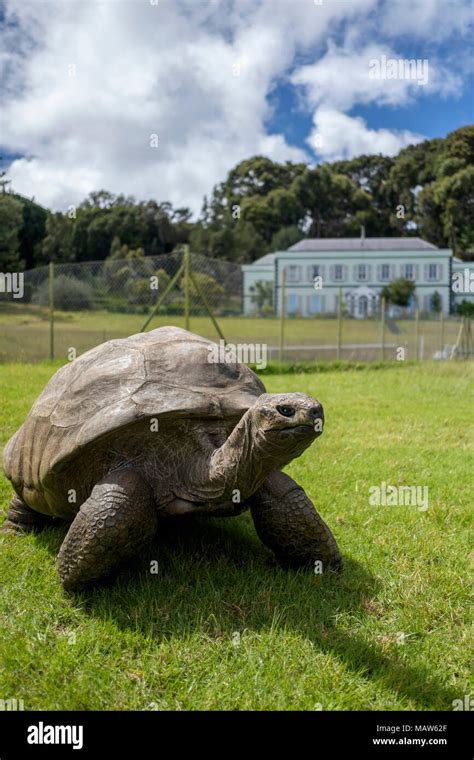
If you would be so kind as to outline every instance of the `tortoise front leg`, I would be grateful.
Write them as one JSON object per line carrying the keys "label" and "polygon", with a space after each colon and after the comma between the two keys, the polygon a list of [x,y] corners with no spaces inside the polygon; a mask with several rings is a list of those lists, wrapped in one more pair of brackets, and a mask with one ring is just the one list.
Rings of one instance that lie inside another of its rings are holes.
{"label": "tortoise front leg", "polygon": [[113,572],[120,564],[136,555],[155,535],[157,524],[157,515],[150,487],[132,470],[122,470],[109,475],[95,486],[90,496],[81,506],[62,544],[58,557],[59,574],[62,585],[67,590],[75,590],[91,582],[102,578]]}
{"label": "tortoise front leg", "polygon": [[257,533],[262,542],[274,552],[278,561],[285,566],[301,566],[321,561],[323,570],[328,568],[339,570],[342,566],[342,559],[336,541],[328,527],[316,511],[313,505],[301,487],[287,475],[279,471],[274,471],[266,479],[262,485],[250,498],[251,512]]}

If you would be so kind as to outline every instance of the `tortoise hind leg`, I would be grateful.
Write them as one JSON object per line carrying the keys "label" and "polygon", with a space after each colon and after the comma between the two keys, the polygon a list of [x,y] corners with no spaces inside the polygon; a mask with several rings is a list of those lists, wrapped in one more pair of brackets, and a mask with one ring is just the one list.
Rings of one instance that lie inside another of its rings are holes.
{"label": "tortoise hind leg", "polygon": [[90,496],[81,506],[62,544],[58,557],[59,576],[65,590],[75,590],[109,575],[121,564],[136,555],[155,535],[157,524],[157,516],[150,487],[132,470],[122,470],[111,474],[96,484]]}
{"label": "tortoise hind leg", "polygon": [[295,567],[313,564],[317,561],[321,561],[323,570],[330,569],[339,570],[342,566],[342,559],[336,542],[329,528],[319,515],[302,488],[286,474],[274,470],[249,500],[251,504],[251,512],[257,533],[262,542],[274,551],[277,559],[282,565]]}
{"label": "tortoise hind leg", "polygon": [[38,532],[47,527],[51,527],[54,523],[54,518],[31,509],[19,496],[14,495],[11,499],[7,517],[2,527],[2,533],[10,533],[19,534],[33,532]]}

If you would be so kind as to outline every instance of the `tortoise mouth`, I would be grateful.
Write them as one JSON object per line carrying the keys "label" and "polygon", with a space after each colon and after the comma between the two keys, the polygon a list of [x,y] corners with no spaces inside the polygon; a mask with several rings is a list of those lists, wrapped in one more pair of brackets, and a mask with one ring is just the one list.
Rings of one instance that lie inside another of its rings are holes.
{"label": "tortoise mouth", "polygon": [[304,424],[291,427],[279,428],[269,428],[264,431],[267,434],[276,434],[282,436],[294,435],[301,436],[310,436],[308,435],[316,436],[321,431],[316,431],[313,425]]}

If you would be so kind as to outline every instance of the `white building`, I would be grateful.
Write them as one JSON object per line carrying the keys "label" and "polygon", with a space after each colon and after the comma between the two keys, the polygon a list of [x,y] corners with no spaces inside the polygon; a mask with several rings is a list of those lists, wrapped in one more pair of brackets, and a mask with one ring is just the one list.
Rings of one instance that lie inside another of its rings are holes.
{"label": "white building", "polygon": [[[448,313],[453,310],[455,301],[474,300],[474,262],[467,263],[455,258],[450,249],[441,249],[417,237],[394,238],[362,238],[320,239],[304,239],[286,250],[268,254],[251,264],[242,266],[244,313],[250,315],[257,311],[254,286],[258,281],[271,282],[274,290],[275,311],[279,315],[282,272],[286,271],[286,309],[288,315],[311,316],[319,314],[333,314],[337,312],[339,294],[342,293],[343,305],[350,315],[357,318],[370,317],[378,311],[381,289],[393,280],[403,277],[415,281],[416,289],[409,310],[433,311],[433,297],[438,294],[443,312]],[[453,272],[463,284],[464,291],[453,289]],[[390,307],[390,313],[396,317],[397,307]],[[470,281],[472,290],[466,286]]]}

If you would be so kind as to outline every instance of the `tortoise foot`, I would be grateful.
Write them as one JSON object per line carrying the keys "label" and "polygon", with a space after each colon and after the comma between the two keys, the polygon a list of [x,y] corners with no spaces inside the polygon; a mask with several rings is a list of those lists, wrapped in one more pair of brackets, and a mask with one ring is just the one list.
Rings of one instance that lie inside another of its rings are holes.
{"label": "tortoise foot", "polygon": [[262,542],[272,550],[278,563],[285,568],[294,568],[319,564],[321,571],[330,570],[340,570],[342,566],[342,558],[335,539],[327,525],[317,512],[314,506],[301,487],[286,474],[277,471],[270,474],[263,484],[251,498],[251,512],[257,533]]}
{"label": "tortoise foot", "polygon": [[25,533],[38,532],[53,525],[53,518],[33,510],[18,496],[14,495],[11,500],[7,517],[2,527],[2,533],[7,534],[16,534],[20,535]]}

